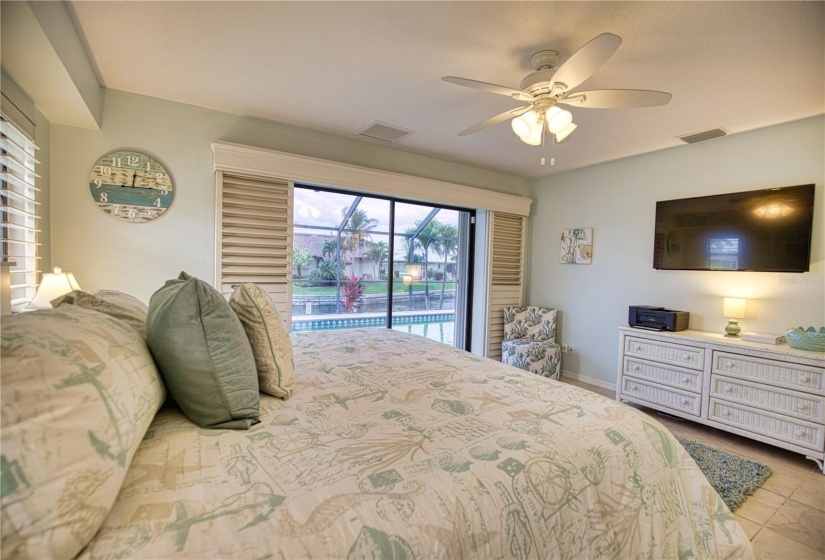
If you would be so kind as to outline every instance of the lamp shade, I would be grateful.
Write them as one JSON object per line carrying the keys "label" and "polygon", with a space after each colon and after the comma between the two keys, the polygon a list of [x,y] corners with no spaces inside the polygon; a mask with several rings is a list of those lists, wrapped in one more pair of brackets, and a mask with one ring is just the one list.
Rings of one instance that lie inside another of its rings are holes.
{"label": "lamp shade", "polygon": [[556,138],[556,142],[561,142],[565,140],[577,127],[577,125],[571,122],[569,126],[563,130],[555,134]]}
{"label": "lamp shade", "polygon": [[72,291],[81,289],[74,277],[72,273],[63,273],[61,267],[55,267],[52,273],[45,273],[42,278],[34,298],[33,298],[26,308],[33,309],[44,309],[52,307],[50,302],[55,299]]}
{"label": "lamp shade", "polygon": [[512,120],[511,125],[514,132],[522,139],[529,136],[538,123],[538,116],[535,111],[531,110],[523,115]]}
{"label": "lamp shade", "polygon": [[552,118],[548,118],[548,128],[551,133],[558,134],[567,129],[572,122],[572,113],[565,110],[560,110],[559,112],[552,116]]}
{"label": "lamp shade", "polygon": [[746,304],[747,300],[742,298],[723,298],[723,316],[726,318],[745,318],[746,314]]}

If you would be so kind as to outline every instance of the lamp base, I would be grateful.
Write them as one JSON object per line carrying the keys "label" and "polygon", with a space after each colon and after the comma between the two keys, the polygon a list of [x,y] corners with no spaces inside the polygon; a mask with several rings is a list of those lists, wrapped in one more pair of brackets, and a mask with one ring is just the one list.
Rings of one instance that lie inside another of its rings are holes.
{"label": "lamp base", "polygon": [[725,337],[736,338],[740,338],[741,329],[738,323],[738,321],[729,319],[729,321],[725,329]]}

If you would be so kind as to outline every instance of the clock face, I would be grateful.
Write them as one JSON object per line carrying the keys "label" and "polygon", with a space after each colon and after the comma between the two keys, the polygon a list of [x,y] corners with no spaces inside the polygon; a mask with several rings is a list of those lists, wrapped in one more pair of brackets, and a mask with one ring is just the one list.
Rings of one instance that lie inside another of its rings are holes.
{"label": "clock face", "polygon": [[140,223],[150,221],[164,214],[173,199],[174,187],[170,176],[166,169],[153,157],[141,152],[121,150],[109,153],[97,160],[89,175],[89,186],[91,194],[98,207],[111,216],[130,223]]}

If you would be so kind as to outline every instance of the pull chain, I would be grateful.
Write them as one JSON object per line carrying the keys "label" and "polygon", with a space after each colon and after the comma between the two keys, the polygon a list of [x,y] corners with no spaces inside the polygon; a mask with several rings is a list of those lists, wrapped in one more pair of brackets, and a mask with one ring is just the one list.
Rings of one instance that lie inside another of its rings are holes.
{"label": "pull chain", "polygon": [[545,164],[545,154],[546,134],[546,130],[544,125],[542,125],[542,150],[541,165],[544,166]]}

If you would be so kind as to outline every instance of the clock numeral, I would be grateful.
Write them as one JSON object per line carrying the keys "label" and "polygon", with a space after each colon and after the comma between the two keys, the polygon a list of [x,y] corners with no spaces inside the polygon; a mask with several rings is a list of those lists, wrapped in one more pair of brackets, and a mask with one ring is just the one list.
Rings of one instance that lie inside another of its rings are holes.
{"label": "clock numeral", "polygon": [[120,207],[120,205],[114,205],[114,213],[115,215],[119,215]]}
{"label": "clock numeral", "polygon": [[161,189],[160,194],[161,192],[161,196],[167,196],[169,191],[166,189]]}
{"label": "clock numeral", "polygon": [[139,157],[137,156],[127,156],[127,165],[132,166],[137,166],[139,163]]}
{"label": "clock numeral", "polygon": [[119,157],[114,157],[112,163],[113,167],[122,167],[122,159]]}
{"label": "clock numeral", "polygon": [[106,192],[102,192],[100,195],[100,202],[108,203],[108,193]]}
{"label": "clock numeral", "polygon": [[110,166],[102,166],[101,169],[101,174],[105,176],[111,176],[112,172],[112,170]]}
{"label": "clock numeral", "polygon": [[150,210],[145,210],[143,214],[144,217],[151,217],[152,213]]}
{"label": "clock numeral", "polygon": [[146,164],[146,168],[147,172],[151,172],[151,162],[147,162]]}
{"label": "clock numeral", "polygon": [[95,188],[99,188],[102,186],[102,182],[99,178],[94,180]]}
{"label": "clock numeral", "polygon": [[136,216],[136,210],[134,209],[130,209],[128,213],[128,217],[133,220]]}
{"label": "clock numeral", "polygon": [[160,208],[161,206],[161,200],[160,198],[156,199],[156,200],[154,204],[155,207]]}

